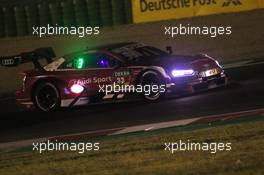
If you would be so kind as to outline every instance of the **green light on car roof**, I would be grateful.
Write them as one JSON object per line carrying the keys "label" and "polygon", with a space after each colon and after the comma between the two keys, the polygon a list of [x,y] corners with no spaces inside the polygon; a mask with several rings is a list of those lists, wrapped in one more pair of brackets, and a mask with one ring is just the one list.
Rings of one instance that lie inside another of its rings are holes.
{"label": "green light on car roof", "polygon": [[82,69],[84,65],[84,58],[78,58],[76,61],[76,68],[78,69]]}

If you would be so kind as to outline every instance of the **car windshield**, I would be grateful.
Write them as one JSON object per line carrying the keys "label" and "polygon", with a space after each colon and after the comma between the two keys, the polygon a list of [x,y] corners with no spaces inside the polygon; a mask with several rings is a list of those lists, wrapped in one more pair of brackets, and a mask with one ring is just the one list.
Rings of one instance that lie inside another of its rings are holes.
{"label": "car windshield", "polygon": [[147,46],[144,46],[140,47],[126,47],[120,48],[113,50],[113,52],[120,55],[126,59],[127,61],[132,62],[138,62],[145,61],[151,59],[160,59],[161,57],[168,56],[168,53],[159,49],[155,48],[156,47]]}
{"label": "car windshield", "polygon": [[64,55],[65,60],[59,67],[59,69],[81,69],[100,68],[111,68],[116,66],[119,64],[118,61],[111,56],[103,53],[91,51],[88,51],[84,52],[79,52],[65,56]]}

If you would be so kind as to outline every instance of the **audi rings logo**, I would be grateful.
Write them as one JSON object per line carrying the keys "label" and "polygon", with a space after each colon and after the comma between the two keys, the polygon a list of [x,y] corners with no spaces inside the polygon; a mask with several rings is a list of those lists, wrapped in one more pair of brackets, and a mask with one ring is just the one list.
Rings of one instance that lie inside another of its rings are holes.
{"label": "audi rings logo", "polygon": [[14,63],[14,59],[5,59],[3,60],[2,61],[2,65],[7,65],[5,66],[9,65],[13,65]]}
{"label": "audi rings logo", "polygon": [[242,4],[241,0],[225,0],[225,1],[222,6],[225,7],[232,5],[238,6],[236,5],[242,5]]}

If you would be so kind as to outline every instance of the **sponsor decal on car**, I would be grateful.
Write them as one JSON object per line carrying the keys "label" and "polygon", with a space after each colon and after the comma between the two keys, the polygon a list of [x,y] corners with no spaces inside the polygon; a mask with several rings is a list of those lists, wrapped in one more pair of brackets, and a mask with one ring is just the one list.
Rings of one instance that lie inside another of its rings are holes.
{"label": "sponsor decal on car", "polygon": [[77,84],[81,85],[94,84],[109,83],[113,82],[112,81],[112,77],[110,76],[106,76],[108,77],[95,77],[87,78],[73,79],[69,81],[69,84]]}
{"label": "sponsor decal on car", "polygon": [[126,70],[127,71],[122,71],[114,72],[114,77],[125,77],[130,75],[131,74],[130,71]]}

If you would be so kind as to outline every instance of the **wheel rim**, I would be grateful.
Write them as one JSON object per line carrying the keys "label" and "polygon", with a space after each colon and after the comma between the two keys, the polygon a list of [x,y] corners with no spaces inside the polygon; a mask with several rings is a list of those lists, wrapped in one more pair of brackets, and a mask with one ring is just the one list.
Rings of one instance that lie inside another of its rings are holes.
{"label": "wheel rim", "polygon": [[[142,84],[143,86],[148,85],[150,85],[151,88],[154,84],[155,85],[159,87],[160,85],[160,81],[157,76],[153,74],[154,75],[150,74],[148,78],[143,79]],[[144,92],[144,97],[149,100],[156,100],[160,97],[160,93],[159,91],[157,92],[153,92],[151,91],[149,95],[146,95]]]}
{"label": "wheel rim", "polygon": [[57,88],[50,84],[46,84],[37,91],[36,96],[36,102],[39,108],[44,111],[48,111],[52,109],[57,105],[59,97],[58,93],[56,89]]}

